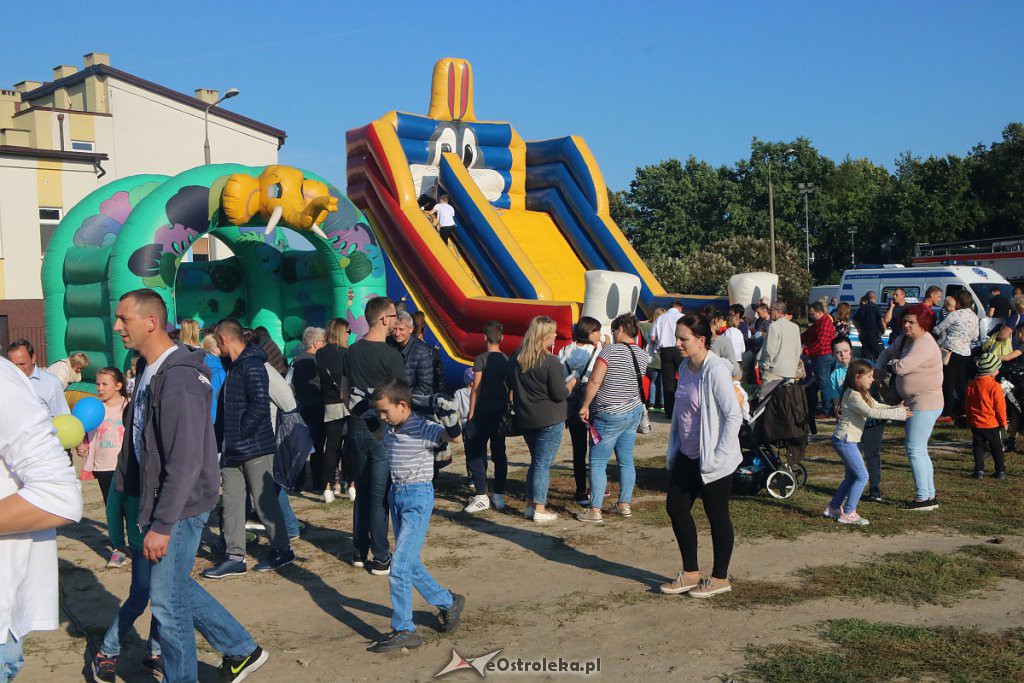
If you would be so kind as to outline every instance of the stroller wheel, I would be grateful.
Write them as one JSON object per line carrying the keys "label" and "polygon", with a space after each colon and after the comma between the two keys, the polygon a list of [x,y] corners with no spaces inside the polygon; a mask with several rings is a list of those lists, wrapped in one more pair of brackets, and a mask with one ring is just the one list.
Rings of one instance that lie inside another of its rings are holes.
{"label": "stroller wheel", "polygon": [[806,484],[808,476],[807,470],[803,465],[798,463],[791,468],[793,474],[798,488],[802,488]]}
{"label": "stroller wheel", "polygon": [[793,474],[781,468],[770,474],[766,481],[766,489],[771,496],[778,499],[786,499],[790,497],[794,494],[798,487],[797,481]]}

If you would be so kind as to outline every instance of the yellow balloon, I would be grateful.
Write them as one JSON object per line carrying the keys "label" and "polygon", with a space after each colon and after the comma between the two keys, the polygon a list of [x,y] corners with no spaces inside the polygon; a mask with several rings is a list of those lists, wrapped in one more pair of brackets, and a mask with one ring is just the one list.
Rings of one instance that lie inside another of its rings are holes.
{"label": "yellow balloon", "polygon": [[84,427],[79,419],[72,415],[60,415],[52,419],[53,423],[57,430],[57,437],[64,449],[71,449],[76,447],[84,440],[85,434]]}

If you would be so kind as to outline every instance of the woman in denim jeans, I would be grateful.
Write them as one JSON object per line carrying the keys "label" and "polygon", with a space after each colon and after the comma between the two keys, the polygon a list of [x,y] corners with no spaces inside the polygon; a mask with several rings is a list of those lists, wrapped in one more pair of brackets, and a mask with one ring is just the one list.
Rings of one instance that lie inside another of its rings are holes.
{"label": "woman in denim jeans", "polygon": [[593,433],[590,455],[590,484],[591,496],[589,508],[575,515],[580,522],[602,523],[601,505],[607,485],[606,470],[611,454],[615,452],[620,474],[620,494],[614,511],[624,516],[631,516],[631,501],[636,476],[633,458],[637,428],[644,410],[644,398],[641,394],[642,378],[649,360],[648,355],[633,343],[638,333],[637,318],[631,314],[622,314],[611,322],[613,343],[605,347],[598,356],[586,388],[579,416],[582,421],[588,423]]}
{"label": "woman in denim jeans", "polygon": [[567,398],[577,379],[574,374],[566,380],[561,363],[550,351],[556,337],[556,324],[549,316],[538,316],[532,320],[523,338],[522,344],[509,361],[509,382],[518,423],[529,450],[531,461],[527,476],[527,499],[524,515],[538,524],[557,520],[557,515],[546,510],[551,466],[559,448],[567,414]]}
{"label": "woman in denim jeans", "polygon": [[922,511],[933,510],[938,507],[935,489],[933,467],[928,450],[928,442],[935,423],[943,408],[943,368],[940,349],[930,332],[936,317],[927,304],[919,303],[908,307],[902,318],[903,335],[880,355],[876,364],[875,379],[881,381],[888,372],[894,372],[896,388],[905,405],[914,413],[905,424],[905,446],[915,485],[915,498],[905,504],[904,509]]}

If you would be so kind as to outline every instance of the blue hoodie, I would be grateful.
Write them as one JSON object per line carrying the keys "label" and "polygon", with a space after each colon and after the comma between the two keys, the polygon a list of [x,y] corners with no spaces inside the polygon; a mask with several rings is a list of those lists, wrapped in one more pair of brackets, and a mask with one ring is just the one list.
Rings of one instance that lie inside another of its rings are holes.
{"label": "blue hoodie", "polygon": [[211,412],[211,421],[216,421],[217,401],[221,386],[223,385],[226,375],[222,362],[219,356],[211,353],[207,353],[204,359],[204,364],[210,369],[211,375],[211,382],[213,393],[213,402]]}

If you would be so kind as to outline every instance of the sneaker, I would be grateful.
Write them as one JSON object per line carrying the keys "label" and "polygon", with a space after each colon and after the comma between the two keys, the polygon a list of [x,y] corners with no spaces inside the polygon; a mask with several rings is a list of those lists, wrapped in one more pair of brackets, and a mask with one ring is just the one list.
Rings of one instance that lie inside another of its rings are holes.
{"label": "sneaker", "polygon": [[293,563],[295,559],[295,554],[290,548],[283,550],[272,550],[267,559],[254,565],[254,570],[261,572],[265,572],[278,569]]}
{"label": "sneaker", "polygon": [[837,521],[841,524],[865,526],[869,525],[869,521],[861,516],[855,511],[849,513],[841,512]]}
{"label": "sneaker", "polygon": [[980,470],[975,470],[971,476],[974,479],[984,479],[985,475],[984,471]]}
{"label": "sneaker", "polygon": [[490,501],[487,495],[475,495],[470,501],[463,511],[467,513],[478,513],[486,510],[490,508]]}
{"label": "sneaker", "polygon": [[207,569],[202,572],[202,576],[209,579],[220,579],[232,576],[238,576],[245,575],[247,571],[246,563],[243,561],[237,561],[229,558],[212,567]]}
{"label": "sneaker", "polygon": [[350,483],[347,490],[347,495],[351,502],[354,502],[356,499],[356,489],[355,485]]}
{"label": "sneaker", "polygon": [[525,508],[523,513],[524,517],[528,520],[533,520],[535,511],[533,507]]}
{"label": "sneaker", "polygon": [[617,503],[612,509],[613,513],[626,517],[631,517],[632,515],[631,507],[629,503]]}
{"label": "sneaker", "polygon": [[491,497],[492,504],[494,509],[499,511],[505,509],[505,498],[503,494],[498,494],[494,493]]}
{"label": "sneaker", "polygon": [[599,524],[603,523],[602,513],[600,509],[587,507],[582,511],[575,513],[575,518],[579,521]]}
{"label": "sneaker", "polygon": [[344,494],[344,487],[341,483],[337,483],[333,485],[333,493],[337,498]]}
{"label": "sneaker", "polygon": [[95,680],[105,682],[112,682],[116,681],[116,666],[117,658],[105,656],[102,652],[98,652],[91,662],[92,672]]}
{"label": "sneaker", "polygon": [[373,559],[366,563],[369,568],[372,575],[379,576],[389,576],[391,572],[391,556],[386,561],[380,561],[376,559]]}
{"label": "sneaker", "polygon": [[868,502],[877,503],[884,503],[885,501],[881,495],[870,494],[861,499]]}
{"label": "sneaker", "polygon": [[1015,438],[1008,438],[1005,444],[1004,452],[1008,453],[1016,451],[1016,446],[1017,446]]}
{"label": "sneaker", "polygon": [[352,557],[351,562],[352,566],[356,568],[364,568],[366,564],[367,558],[365,555],[361,555],[355,552]]}
{"label": "sneaker", "polygon": [[112,568],[121,568],[127,563],[128,559],[127,554],[116,548],[111,554],[110,558],[106,566]]}
{"label": "sneaker", "polygon": [[545,523],[553,521],[558,519],[558,515],[554,513],[548,512],[539,512],[534,510],[531,519],[536,523]]}
{"label": "sneaker", "polygon": [[686,573],[681,571],[677,575],[676,579],[669,583],[662,584],[658,587],[663,594],[679,594],[687,592],[697,587],[700,583],[699,575],[696,579],[691,578],[687,578]]}
{"label": "sneaker", "polygon": [[245,531],[266,531],[265,525],[260,522],[252,521],[247,521],[245,524]]}
{"label": "sneaker", "polygon": [[575,502],[579,505],[583,507],[588,507],[590,503],[589,496],[584,492],[577,492],[575,496]]}
{"label": "sneaker", "polygon": [[926,500],[912,500],[905,503],[903,507],[905,510],[916,511],[930,511],[938,508],[938,501],[934,498]]}
{"label": "sneaker", "polygon": [[731,591],[731,586],[728,582],[722,583],[720,582],[716,583],[717,580],[710,577],[706,577],[702,579],[697,587],[690,590],[689,595],[696,598],[705,598]]}
{"label": "sneaker", "polygon": [[325,489],[323,492],[323,502],[326,504],[330,504],[335,501],[335,497],[334,492],[330,489]]}
{"label": "sneaker", "polygon": [[997,471],[992,475],[994,479],[1003,480],[1007,478],[1007,473],[1004,471]]}
{"label": "sneaker", "polygon": [[265,664],[269,657],[268,653],[258,646],[247,657],[223,657],[220,680],[224,683],[236,683],[245,680],[250,674],[255,672]]}
{"label": "sneaker", "polygon": [[368,651],[375,653],[381,653],[396,652],[405,649],[411,649],[416,648],[422,645],[422,640],[416,631],[412,630],[406,631],[395,631],[390,634],[380,641],[375,643],[368,648]]}
{"label": "sneaker", "polygon": [[465,605],[465,597],[459,594],[452,593],[453,603],[447,610],[440,610],[441,631],[444,633],[452,633],[458,628],[462,611]]}
{"label": "sneaker", "polygon": [[838,520],[842,510],[830,507],[826,507],[825,511],[822,513],[823,517],[834,520]]}
{"label": "sneaker", "polygon": [[145,668],[152,672],[155,677],[159,678],[163,678],[163,668],[161,655],[157,654],[148,654],[143,657],[141,664]]}

